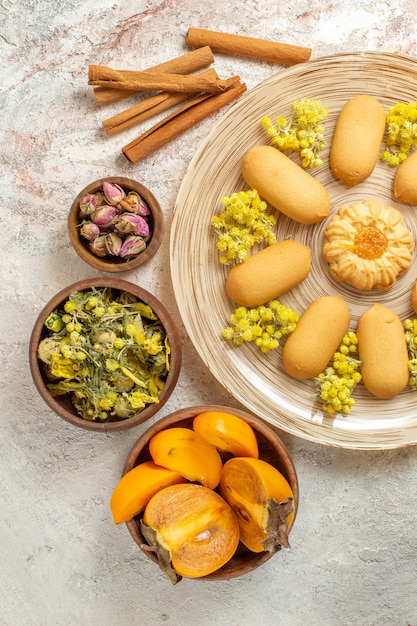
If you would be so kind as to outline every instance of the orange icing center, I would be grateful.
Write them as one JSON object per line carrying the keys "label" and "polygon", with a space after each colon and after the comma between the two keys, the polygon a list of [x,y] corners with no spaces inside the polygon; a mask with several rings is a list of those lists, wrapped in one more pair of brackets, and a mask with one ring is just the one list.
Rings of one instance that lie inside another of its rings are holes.
{"label": "orange icing center", "polygon": [[357,232],[354,241],[354,250],[357,255],[363,259],[372,260],[380,258],[387,248],[387,240],[385,235],[378,228],[372,227],[366,227]]}

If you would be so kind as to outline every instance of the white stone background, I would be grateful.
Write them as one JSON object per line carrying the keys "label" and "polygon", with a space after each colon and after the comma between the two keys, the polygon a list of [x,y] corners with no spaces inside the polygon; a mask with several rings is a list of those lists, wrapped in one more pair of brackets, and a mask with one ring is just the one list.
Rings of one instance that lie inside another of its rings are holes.
{"label": "white stone background", "polygon": [[[279,553],[263,567],[243,577],[218,583],[184,580],[174,587],[138,549],[124,526],[113,526],[108,502],[131,446],[147,426],[116,434],[98,435],[73,427],[54,415],[37,395],[28,370],[28,340],[37,313],[58,290],[76,280],[97,275],[71,250],[66,229],[67,212],[74,196],[90,181],[108,175],[134,176],[154,191],[164,210],[168,230],[158,255],[146,267],[128,276],[164,300],[180,326],[184,348],[184,363],[178,386],[160,416],[183,407],[208,403],[239,405],[207,371],[187,336],[176,309],[169,272],[169,229],[172,211],[181,180],[197,146],[225,111],[219,112],[135,166],[126,162],[119,149],[138,134],[137,127],[110,139],[101,128],[102,115],[87,84],[88,64],[106,64],[116,68],[144,69],[185,53],[185,35],[189,27],[206,28],[311,47],[315,58],[340,52],[379,51],[417,57],[416,0],[355,1],[297,0],[231,0],[227,2],[184,0],[0,0],[0,126],[1,322],[0,521],[0,626],[210,626],[216,624],[227,626],[417,626],[417,447],[378,451],[357,451],[327,447],[282,433],[296,465],[300,483],[301,501],[290,550]],[[220,75],[240,74],[249,89],[282,68],[271,63],[216,54],[216,67]],[[115,105],[106,110],[110,116],[121,109]]]}

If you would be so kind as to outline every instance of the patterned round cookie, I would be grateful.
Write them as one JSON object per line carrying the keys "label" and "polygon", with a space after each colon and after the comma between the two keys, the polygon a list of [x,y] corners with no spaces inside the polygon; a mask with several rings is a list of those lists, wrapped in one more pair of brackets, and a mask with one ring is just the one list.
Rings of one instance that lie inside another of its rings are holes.
{"label": "patterned round cookie", "polygon": [[409,268],[414,247],[414,237],[407,227],[401,212],[377,200],[370,199],[339,207],[337,214],[331,218],[326,228],[323,247],[323,256],[329,265],[330,273],[338,280],[344,282],[360,290],[370,290],[374,288],[381,290],[390,289],[395,283],[398,276],[402,274]]}

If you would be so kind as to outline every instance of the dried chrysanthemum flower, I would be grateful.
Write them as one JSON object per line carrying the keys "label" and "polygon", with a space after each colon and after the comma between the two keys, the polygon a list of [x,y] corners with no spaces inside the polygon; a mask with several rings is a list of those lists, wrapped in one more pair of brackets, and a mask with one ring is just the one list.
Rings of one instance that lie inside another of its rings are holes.
{"label": "dried chrysanthemum flower", "polygon": [[261,121],[262,126],[270,138],[271,144],[282,151],[295,151],[299,153],[302,167],[310,169],[323,165],[320,154],[325,145],[323,120],[328,117],[328,110],[318,99],[305,98],[294,102],[291,114],[288,119],[280,115],[274,123],[269,116],[263,117]]}
{"label": "dried chrysanthemum flower", "polygon": [[269,245],[275,242],[275,235],[273,230],[276,220],[274,216],[267,213],[267,203],[260,198],[257,190],[251,189],[246,191],[240,191],[222,199],[222,203],[225,208],[219,215],[213,216],[211,224],[217,237],[217,247],[220,253],[220,263],[227,265],[235,260],[242,261],[248,257],[250,251],[255,245],[265,241]]}
{"label": "dried chrysanthemum flower", "polygon": [[86,420],[99,421],[129,418],[150,403],[157,403],[170,368],[170,350],[168,338],[162,323],[150,306],[142,302],[131,294],[107,288],[94,289],[72,293],[66,302],[49,316],[45,324],[51,334],[41,341],[38,350],[38,356],[46,369],[49,389],[53,395],[70,394],[74,405],[79,415]]}

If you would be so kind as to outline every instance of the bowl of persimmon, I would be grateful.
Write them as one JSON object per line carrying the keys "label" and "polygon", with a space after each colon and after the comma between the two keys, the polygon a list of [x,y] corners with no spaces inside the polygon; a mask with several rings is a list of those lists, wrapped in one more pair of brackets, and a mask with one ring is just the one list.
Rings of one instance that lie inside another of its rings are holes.
{"label": "bowl of persimmon", "polygon": [[183,578],[210,580],[230,579],[247,573],[260,566],[283,548],[290,548],[289,535],[297,514],[299,495],[297,475],[292,459],[285,445],[276,432],[260,419],[241,410],[218,405],[202,405],[179,410],[154,423],[134,444],[126,460],[121,477],[114,487],[110,502],[110,510],[115,524],[125,523],[133,539],[145,555],[155,563],[174,585]]}

